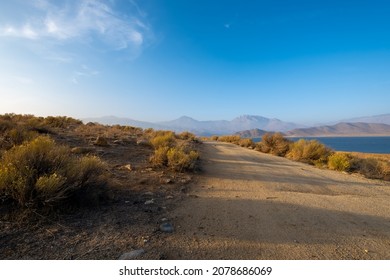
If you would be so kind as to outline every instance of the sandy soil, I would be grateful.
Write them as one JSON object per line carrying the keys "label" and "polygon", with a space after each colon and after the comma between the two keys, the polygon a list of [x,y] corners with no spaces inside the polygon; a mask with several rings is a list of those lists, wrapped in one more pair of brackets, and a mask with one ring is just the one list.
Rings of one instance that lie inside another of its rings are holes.
{"label": "sandy soil", "polygon": [[195,179],[188,197],[172,212],[170,217],[175,226],[175,233],[167,234],[151,247],[170,259],[390,259],[390,182],[370,180],[361,177],[328,170],[323,170],[304,164],[242,148],[231,144],[212,142],[207,142],[202,145],[202,174]]}

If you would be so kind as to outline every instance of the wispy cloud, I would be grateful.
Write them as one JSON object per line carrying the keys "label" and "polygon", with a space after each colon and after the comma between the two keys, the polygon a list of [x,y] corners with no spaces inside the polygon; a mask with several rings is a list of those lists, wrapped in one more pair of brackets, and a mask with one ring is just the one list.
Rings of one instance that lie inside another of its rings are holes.
{"label": "wispy cloud", "polygon": [[97,40],[105,46],[111,49],[120,50],[126,49],[135,50],[139,50],[145,43],[145,38],[148,37],[151,31],[145,19],[145,15],[134,1],[132,1],[134,9],[133,14],[122,14],[114,8],[115,1],[92,0],[74,0],[60,1],[56,2],[43,0],[33,1],[35,11],[34,15],[23,22],[15,23],[9,23],[0,27],[0,36],[5,37],[16,37],[31,40],[36,40],[49,39],[64,43],[69,41],[80,40],[90,42]]}
{"label": "wispy cloud", "polygon": [[91,77],[99,75],[99,71],[91,69],[87,66],[85,65],[81,65],[79,69],[73,72],[73,74],[70,80],[73,84],[79,84],[81,78],[84,77]]}

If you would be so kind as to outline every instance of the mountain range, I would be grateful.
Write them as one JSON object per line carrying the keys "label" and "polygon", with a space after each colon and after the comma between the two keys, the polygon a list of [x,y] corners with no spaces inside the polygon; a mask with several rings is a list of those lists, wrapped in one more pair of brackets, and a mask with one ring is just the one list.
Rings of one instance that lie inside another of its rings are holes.
{"label": "mountain range", "polygon": [[[200,136],[221,135],[233,134],[239,132],[244,137],[259,137],[268,131],[277,132],[281,132],[288,136],[339,136],[390,135],[390,114],[382,115],[345,120],[334,125],[308,127],[304,125],[291,122],[287,122],[274,118],[268,118],[260,116],[246,115],[241,116],[229,121],[225,120],[207,121],[199,121],[187,116],[183,116],[175,120],[162,122],[147,122],[139,121],[127,118],[119,118],[114,116],[110,116],[98,118],[88,118],[82,120],[85,122],[97,122],[103,124],[112,125],[116,124],[123,125],[127,125],[145,128],[149,128],[169,130],[173,130],[177,132],[188,131]],[[250,136],[244,136],[246,134]]]}
{"label": "mountain range", "polygon": [[285,133],[286,136],[297,137],[325,137],[330,136],[334,137],[351,136],[390,136],[390,125],[378,123],[362,123],[364,122],[350,123],[342,122],[335,125],[329,126],[323,126],[307,128],[296,129],[289,131]]}
{"label": "mountain range", "polygon": [[139,121],[127,118],[120,118],[112,116],[97,118],[87,118],[82,120],[85,122],[97,122],[103,124],[112,125],[116,124],[123,125],[127,125],[145,128],[164,129],[177,131],[175,132],[189,131],[197,135],[201,135],[206,136],[213,135],[232,134],[238,131],[259,128],[268,131],[280,131],[285,132],[297,128],[301,128],[306,126],[289,122],[285,122],[275,118],[267,118],[260,116],[243,115],[230,121],[225,120],[209,121],[199,121],[187,116],[183,116],[175,120],[163,122],[155,122],[157,123]]}

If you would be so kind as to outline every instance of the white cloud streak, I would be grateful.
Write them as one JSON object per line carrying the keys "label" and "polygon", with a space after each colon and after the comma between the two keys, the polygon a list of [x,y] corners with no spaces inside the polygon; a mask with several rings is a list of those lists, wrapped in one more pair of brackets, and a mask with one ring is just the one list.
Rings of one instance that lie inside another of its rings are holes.
{"label": "white cloud streak", "polygon": [[5,37],[14,37],[35,40],[49,39],[64,43],[73,40],[79,40],[91,42],[98,40],[106,46],[111,49],[119,50],[128,49],[135,51],[140,49],[145,44],[145,37],[150,33],[150,29],[144,19],[138,5],[133,5],[135,9],[134,15],[125,15],[121,14],[113,8],[113,1],[93,0],[85,0],[77,1],[71,0],[59,2],[63,4],[60,6],[44,0],[34,1],[34,7],[36,11],[36,15],[22,23],[16,24],[8,24],[4,26],[0,26],[0,36]]}

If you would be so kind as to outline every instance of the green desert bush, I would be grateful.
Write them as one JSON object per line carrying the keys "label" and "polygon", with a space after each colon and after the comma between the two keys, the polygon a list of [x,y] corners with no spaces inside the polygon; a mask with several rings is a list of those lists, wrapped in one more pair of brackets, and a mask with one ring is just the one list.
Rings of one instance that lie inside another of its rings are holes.
{"label": "green desert bush", "polygon": [[106,198],[108,182],[105,172],[106,168],[105,165],[99,158],[90,156],[77,157],[71,153],[68,147],[56,144],[52,139],[46,136],[40,136],[29,142],[12,148],[2,155],[0,169],[0,195],[3,199],[15,201],[20,207],[56,207],[60,205],[75,205],[94,204]]}
{"label": "green desert bush", "polygon": [[342,171],[348,171],[351,166],[351,156],[347,154],[338,152],[335,153],[329,156],[328,161],[328,168],[333,170]]}
{"label": "green desert bush", "polygon": [[281,156],[285,156],[287,152],[288,152],[290,147],[291,141],[283,137],[284,136],[280,133],[276,133],[272,134],[271,133],[268,133],[264,134],[261,141],[256,145],[256,149],[264,153],[270,153],[274,155]]}
{"label": "green desert bush", "polygon": [[293,160],[320,166],[326,164],[329,156],[331,155],[332,151],[331,149],[327,147],[323,144],[316,140],[307,140],[301,139],[296,142],[292,143],[288,152],[286,155],[289,158]]}

